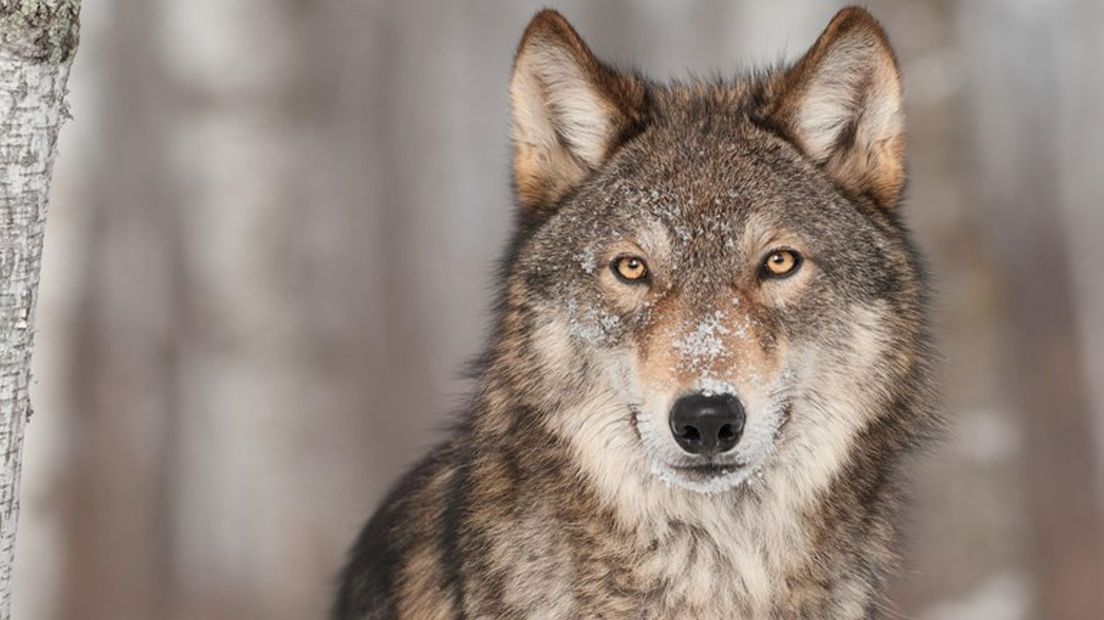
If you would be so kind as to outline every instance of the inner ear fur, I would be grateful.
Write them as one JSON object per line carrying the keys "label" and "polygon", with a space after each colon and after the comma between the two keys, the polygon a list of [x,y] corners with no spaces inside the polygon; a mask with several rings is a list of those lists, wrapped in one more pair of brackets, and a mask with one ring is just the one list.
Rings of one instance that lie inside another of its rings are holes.
{"label": "inner ear fur", "polygon": [[794,66],[767,85],[765,116],[845,190],[854,195],[866,196],[885,209],[894,208],[899,202],[905,178],[904,146],[905,130],[901,80],[896,57],[880,24],[865,10],[853,7],[839,11],[809,50]]}
{"label": "inner ear fur", "polygon": [[605,162],[612,153],[643,121],[646,97],[643,81],[635,76],[615,71],[599,61],[563,16],[552,10],[542,10],[531,20],[518,46],[510,86],[512,115],[513,173],[517,199],[522,209],[531,213],[551,210],[564,195]]}

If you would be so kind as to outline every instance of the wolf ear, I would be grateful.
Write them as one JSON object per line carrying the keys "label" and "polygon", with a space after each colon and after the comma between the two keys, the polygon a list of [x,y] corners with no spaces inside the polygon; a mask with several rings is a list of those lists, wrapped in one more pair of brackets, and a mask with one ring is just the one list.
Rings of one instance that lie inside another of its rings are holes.
{"label": "wolf ear", "polygon": [[546,9],[537,14],[529,24],[517,49],[510,86],[512,113],[513,165],[514,181],[519,203],[528,215],[551,210],[558,200],[593,170],[600,166],[641,122],[645,105],[645,91],[642,82],[633,76],[616,72],[599,62],[567,21],[557,12]]}
{"label": "wolf ear", "polygon": [[766,116],[848,192],[869,197],[882,208],[891,209],[898,203],[904,181],[904,119],[901,84],[897,62],[884,30],[870,14],[861,8],[851,7],[842,10],[835,16],[813,46],[794,66],[768,87]]}

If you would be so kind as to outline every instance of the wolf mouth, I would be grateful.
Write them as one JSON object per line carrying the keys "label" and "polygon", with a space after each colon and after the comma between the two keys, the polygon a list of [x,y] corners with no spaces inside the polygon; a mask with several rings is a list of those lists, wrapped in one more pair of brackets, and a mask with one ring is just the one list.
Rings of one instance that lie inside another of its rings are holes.
{"label": "wolf mouth", "polygon": [[782,409],[781,419],[776,431],[775,432],[774,440],[777,442],[781,437],[784,431],[791,419],[792,415],[792,401],[785,403]]}
{"label": "wolf mouth", "polygon": [[733,463],[729,464],[717,463],[703,463],[698,464],[679,466],[671,466],[671,469],[680,475],[695,481],[706,481],[734,473],[747,466],[742,463]]}

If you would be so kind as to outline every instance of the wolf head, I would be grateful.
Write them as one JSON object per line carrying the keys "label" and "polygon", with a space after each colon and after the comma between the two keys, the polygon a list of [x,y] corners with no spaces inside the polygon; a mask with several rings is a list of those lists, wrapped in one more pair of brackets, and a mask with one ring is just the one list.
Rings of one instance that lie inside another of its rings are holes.
{"label": "wolf head", "polygon": [[[490,357],[496,380],[510,385],[574,455],[586,476],[612,493],[721,494],[745,488],[759,476],[772,471],[799,493],[816,493],[866,453],[900,449],[926,396],[926,292],[920,266],[898,215],[904,174],[904,123],[898,66],[881,26],[861,8],[839,12],[807,53],[792,66],[719,83],[659,84],[601,63],[561,15],[544,10],[531,21],[517,51],[511,84],[514,183],[520,211],[518,239],[508,261],[502,318]],[[894,439],[871,439],[882,428]]]}

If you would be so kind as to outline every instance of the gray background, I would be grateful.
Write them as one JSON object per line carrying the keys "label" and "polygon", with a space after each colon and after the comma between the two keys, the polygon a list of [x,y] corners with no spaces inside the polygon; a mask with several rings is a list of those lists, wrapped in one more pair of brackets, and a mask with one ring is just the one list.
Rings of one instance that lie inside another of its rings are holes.
{"label": "gray background", "polygon": [[[82,42],[71,80],[73,121],[64,128],[49,217],[33,392],[37,410],[28,431],[16,579],[16,617],[42,619],[294,619],[322,617],[342,553],[389,483],[433,443],[466,389],[458,371],[480,348],[488,317],[491,271],[510,228],[506,85],[513,47],[538,3],[341,0],[98,0],[85,2]],[[919,472],[905,566],[884,605],[885,617],[932,619],[1104,618],[1104,569],[1100,546],[1104,417],[1104,156],[1104,3],[1055,0],[902,1],[869,2],[898,49],[907,88],[911,157],[908,215],[935,273],[953,433]],[[839,7],[838,2],[651,2],[555,2],[600,55],[662,77],[723,73],[800,54]]]}

